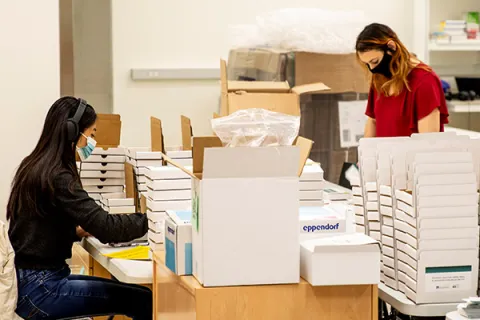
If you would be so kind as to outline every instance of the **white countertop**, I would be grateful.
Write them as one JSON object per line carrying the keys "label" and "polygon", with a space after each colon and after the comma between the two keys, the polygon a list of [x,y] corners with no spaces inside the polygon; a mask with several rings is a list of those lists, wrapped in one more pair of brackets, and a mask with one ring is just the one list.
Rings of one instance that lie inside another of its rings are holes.
{"label": "white countertop", "polygon": [[[439,317],[444,316],[448,313],[457,310],[457,306],[460,302],[455,303],[435,304],[426,304],[416,305],[411,301],[402,293],[398,291],[392,289],[381,283],[378,287],[379,289],[379,298],[385,302],[393,307],[400,312],[406,315],[420,317]],[[463,318],[453,318],[451,319],[458,320]]]}
{"label": "white countertop", "polygon": [[118,280],[125,283],[136,284],[152,284],[153,280],[153,265],[152,261],[125,260],[126,259],[114,259],[106,257],[103,254],[111,253],[127,249],[128,248],[113,248],[108,245],[103,244],[95,238],[91,237],[82,240],[82,246],[92,257],[94,259],[108,271]]}

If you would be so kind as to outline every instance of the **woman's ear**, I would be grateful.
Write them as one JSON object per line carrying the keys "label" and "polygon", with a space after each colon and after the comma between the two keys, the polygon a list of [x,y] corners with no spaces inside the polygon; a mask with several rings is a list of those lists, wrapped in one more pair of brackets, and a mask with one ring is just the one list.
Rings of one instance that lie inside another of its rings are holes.
{"label": "woman's ear", "polygon": [[392,51],[393,52],[395,52],[397,50],[397,46],[395,42],[392,40],[390,40],[387,44],[388,49]]}

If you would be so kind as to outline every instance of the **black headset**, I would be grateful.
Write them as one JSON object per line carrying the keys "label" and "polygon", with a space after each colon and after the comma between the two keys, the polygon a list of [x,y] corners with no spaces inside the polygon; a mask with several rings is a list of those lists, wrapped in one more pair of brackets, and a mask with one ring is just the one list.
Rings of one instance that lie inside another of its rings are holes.
{"label": "black headset", "polygon": [[85,111],[87,106],[87,102],[84,99],[78,98],[79,104],[74,116],[73,117],[68,119],[67,122],[67,130],[68,140],[71,142],[75,142],[78,137],[80,133],[79,127],[79,123]]}

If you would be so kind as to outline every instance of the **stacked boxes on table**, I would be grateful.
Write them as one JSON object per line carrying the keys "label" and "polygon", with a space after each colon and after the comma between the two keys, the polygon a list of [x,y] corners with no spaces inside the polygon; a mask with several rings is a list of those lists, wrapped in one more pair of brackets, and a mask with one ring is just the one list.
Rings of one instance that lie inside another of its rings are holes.
{"label": "stacked boxes on table", "polygon": [[126,193],[120,192],[122,193],[116,193],[102,194],[101,204],[104,210],[112,214],[124,214],[135,213],[135,206],[133,198],[126,198]]}
{"label": "stacked boxes on table", "polygon": [[365,220],[365,214],[363,194],[363,190],[361,184],[360,179],[351,179],[350,182],[352,186],[353,204],[354,217],[356,232],[359,233],[368,234],[368,225]]}
{"label": "stacked boxes on table", "polygon": [[424,151],[414,155],[414,160],[409,168],[413,172],[411,184],[412,193],[396,189],[397,207],[395,218],[395,227],[398,262],[398,272],[399,288],[408,298],[417,303],[435,303],[460,301],[463,297],[476,295],[478,283],[478,241],[479,237],[478,224],[478,198],[476,173],[471,152],[442,152]]}
{"label": "stacked boxes on table", "polygon": [[160,166],[158,167],[147,167],[145,174],[147,181],[147,216],[149,220],[149,229],[148,236],[150,245],[152,250],[163,250],[166,211],[171,210],[191,210],[192,204],[191,205],[192,194],[191,192],[192,184],[190,176],[176,167],[172,166]]}
{"label": "stacked boxes on table", "polygon": [[125,149],[121,147],[104,149],[102,148],[95,148],[92,154],[87,159],[80,163],[80,175],[83,188],[88,192],[90,196],[98,202],[100,202],[102,194],[123,192],[125,181]]}
{"label": "stacked boxes on table", "polygon": [[307,161],[307,162],[300,177],[299,188],[299,198],[301,207],[314,206],[323,206],[323,194],[325,186],[324,173],[322,169],[320,164],[312,161]]}
{"label": "stacked boxes on table", "polygon": [[147,190],[147,181],[146,174],[148,166],[163,166],[162,153],[160,152],[153,152],[148,148],[128,148],[126,153],[127,157],[127,161],[133,166],[135,172],[135,176],[137,184],[137,188],[139,193],[139,198],[142,194],[146,196]]}

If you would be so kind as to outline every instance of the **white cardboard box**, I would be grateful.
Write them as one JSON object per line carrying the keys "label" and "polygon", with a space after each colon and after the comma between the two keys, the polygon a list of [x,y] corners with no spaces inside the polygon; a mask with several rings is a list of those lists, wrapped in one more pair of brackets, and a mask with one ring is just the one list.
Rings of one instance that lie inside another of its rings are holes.
{"label": "white cardboard box", "polygon": [[192,185],[192,182],[190,178],[186,179],[181,179],[159,180],[153,180],[147,179],[146,186],[152,190],[158,191],[165,190],[182,190],[191,189]]}
{"label": "white cardboard box", "polygon": [[125,176],[124,171],[93,171],[83,170],[80,172],[80,176],[82,179],[87,178],[118,178],[123,179]]}
{"label": "white cardboard box", "polygon": [[90,156],[85,160],[82,162],[87,163],[125,163],[126,159],[127,158],[123,155],[93,155],[93,154]]}
{"label": "white cardboard box", "polygon": [[168,210],[185,210],[190,209],[192,208],[192,204],[191,200],[183,200],[161,201],[155,201],[149,198],[147,198],[147,208],[154,212],[165,212]]}
{"label": "white cardboard box", "polygon": [[167,156],[171,158],[172,159],[179,159],[192,158],[192,151],[190,150],[170,150],[172,151],[167,151]]}
{"label": "white cardboard box", "polygon": [[102,204],[106,206],[111,208],[112,207],[130,206],[134,206],[134,199],[132,198],[123,198],[114,199],[116,198],[113,198],[109,199],[103,199],[101,200]]}
{"label": "white cardboard box", "polygon": [[309,190],[323,190],[325,187],[325,181],[320,180],[318,181],[300,181],[299,185],[300,187],[300,191]]}
{"label": "white cardboard box", "polygon": [[[300,160],[300,146],[270,148],[266,147],[250,148],[246,147],[230,148],[204,148],[202,179],[190,172],[193,179],[192,215],[193,243],[193,272],[198,281],[206,287],[271,284],[298,283],[300,279],[298,259],[299,255],[299,202],[298,198],[299,182],[298,175],[307,158]],[[193,137],[194,159],[197,141],[200,145],[204,138]],[[245,237],[246,230],[257,237]],[[242,272],[225,272],[225,270],[242,270]]]}
{"label": "white cardboard box", "polygon": [[165,223],[165,264],[170,270],[178,275],[190,275],[193,273],[192,254],[192,234],[191,215],[191,211],[185,211],[181,212],[177,211],[168,211],[167,213],[169,217]]}
{"label": "white cardboard box", "polygon": [[83,172],[84,170],[89,171],[124,171],[125,167],[125,163],[98,163],[80,162],[82,163],[78,166]]}
{"label": "white cardboard box", "polygon": [[151,167],[149,166],[158,167],[163,166],[163,160],[148,160],[142,159],[138,160],[131,158],[128,161],[132,166],[137,167]]}
{"label": "white cardboard box", "polygon": [[104,178],[106,179],[100,178],[82,178],[81,180],[82,184],[84,187],[89,186],[123,186],[125,183],[125,179],[109,178]]}
{"label": "white cardboard box", "polygon": [[324,172],[320,165],[318,164],[313,164],[311,165],[306,165],[304,168],[302,173],[300,177],[300,181],[323,181],[324,179]]}
{"label": "white cardboard box", "polygon": [[125,199],[126,197],[126,193],[122,192],[116,192],[114,193],[107,193],[101,194],[101,198],[104,199]]}
{"label": "white cardboard box", "polygon": [[[183,166],[192,166],[193,164],[193,159],[191,158],[187,158],[183,159],[175,159],[176,164]],[[168,164],[166,164],[169,166],[172,166]]]}
{"label": "white cardboard box", "polygon": [[134,147],[130,148],[127,148],[126,153],[127,156],[133,159],[152,160],[161,160],[162,158],[162,153],[160,152],[153,152],[152,153],[151,148],[145,147]]}
{"label": "white cardboard box", "polygon": [[160,201],[181,200],[191,200],[192,198],[192,191],[187,189],[188,190],[169,190],[155,191],[150,189],[146,192],[148,192],[148,197],[153,200],[156,201]]}
{"label": "white cardboard box", "polygon": [[93,149],[92,155],[110,155],[125,156],[126,151],[124,147],[109,148],[105,149],[98,147]]}
{"label": "white cardboard box", "polygon": [[[376,284],[380,283],[380,250],[379,243],[366,235],[357,233],[352,234],[305,241],[301,243],[301,276],[307,281],[314,286],[347,285]],[[362,273],[357,271],[362,269]]]}
{"label": "white cardboard box", "polygon": [[[148,167],[147,169],[146,176],[151,180],[159,180],[180,179],[190,179],[190,176],[186,173],[178,168],[171,166],[165,166],[161,167]],[[187,167],[184,169],[191,170],[192,170],[192,167]]]}
{"label": "white cardboard box", "polygon": [[123,192],[123,185],[115,186],[99,186],[95,185],[87,186],[84,185],[83,187],[86,192],[91,193],[114,193]]}
{"label": "white cardboard box", "polygon": [[155,223],[164,223],[168,216],[167,216],[166,212],[154,212],[147,209],[147,218],[151,221]]}
{"label": "white cardboard box", "polygon": [[122,206],[108,207],[104,205],[104,209],[108,212],[112,214],[126,214],[135,213],[135,206]]}
{"label": "white cardboard box", "polygon": [[347,232],[345,210],[342,211],[340,206],[331,205],[323,207],[300,207],[299,213],[300,229],[300,241],[303,241],[316,238],[343,234]]}

